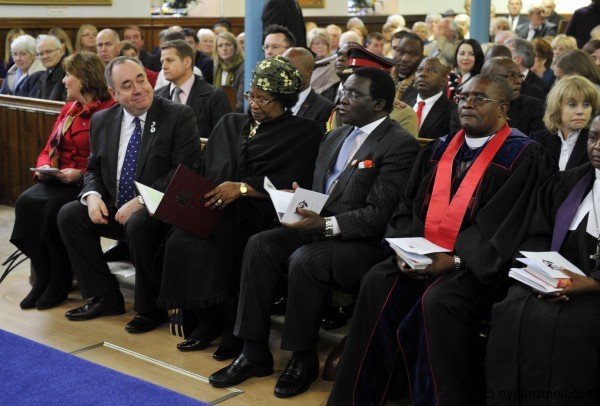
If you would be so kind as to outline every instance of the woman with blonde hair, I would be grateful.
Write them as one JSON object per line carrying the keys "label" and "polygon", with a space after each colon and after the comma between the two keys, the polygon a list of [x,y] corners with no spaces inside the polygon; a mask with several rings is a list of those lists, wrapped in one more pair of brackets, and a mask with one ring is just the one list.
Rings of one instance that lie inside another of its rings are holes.
{"label": "woman with blonde hair", "polygon": [[568,75],[557,82],[547,96],[547,105],[543,120],[547,129],[534,132],[531,137],[547,148],[558,165],[560,171],[571,169],[588,162],[587,148],[588,130],[591,119],[600,109],[600,96],[594,85],[587,79],[578,75]]}
{"label": "woman with blonde hair", "polygon": [[94,25],[90,24],[84,24],[79,27],[76,35],[75,42],[75,52],[79,52],[84,51],[96,53],[96,38],[98,31]]}
{"label": "woman with blonde hair", "polygon": [[214,44],[213,59],[214,63],[213,86],[217,87],[226,86],[232,87],[236,93],[236,112],[243,112],[244,108],[244,55],[234,35],[229,32],[222,32],[216,36]]}
{"label": "woman with blonde hair", "polygon": [[555,36],[550,45],[551,45],[553,52],[553,60],[557,62],[558,58],[567,52],[573,50],[578,49],[576,39],[573,37],[568,36],[564,34],[560,34]]}
{"label": "woman with blonde hair", "polygon": [[4,78],[6,75],[8,70],[14,63],[12,56],[10,47],[13,40],[19,36],[26,34],[21,28],[13,28],[7,33],[5,41],[5,52],[3,61],[0,64],[0,78]]}

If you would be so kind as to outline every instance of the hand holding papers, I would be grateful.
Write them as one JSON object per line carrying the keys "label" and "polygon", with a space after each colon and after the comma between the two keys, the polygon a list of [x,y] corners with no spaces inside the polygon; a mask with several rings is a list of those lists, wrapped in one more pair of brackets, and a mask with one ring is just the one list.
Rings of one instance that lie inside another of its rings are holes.
{"label": "hand holding papers", "polygon": [[30,168],[30,171],[35,172],[37,172],[41,174],[55,174],[61,171],[57,168],[53,168],[47,167],[45,168]]}
{"label": "hand holding papers", "polygon": [[566,269],[574,273],[585,276],[583,272],[557,252],[536,252],[520,251],[526,257],[516,259],[528,266],[525,268],[510,268],[509,276],[541,292],[548,293],[556,292],[560,291],[571,284],[571,278],[560,271],[560,267]]}
{"label": "hand holding papers", "polygon": [[310,210],[319,214],[328,198],[328,195],[326,195],[306,189],[298,188],[292,193],[276,189],[269,179],[265,176],[264,183],[264,187],[271,199],[281,223],[287,224],[301,221],[303,217],[295,212],[299,208]]}
{"label": "hand holding papers", "polygon": [[437,245],[422,237],[413,237],[409,238],[386,238],[386,240],[390,245],[390,246],[404,261],[410,268],[417,270],[421,270],[433,263],[432,259],[425,254],[429,254],[443,252],[449,252],[449,250]]}

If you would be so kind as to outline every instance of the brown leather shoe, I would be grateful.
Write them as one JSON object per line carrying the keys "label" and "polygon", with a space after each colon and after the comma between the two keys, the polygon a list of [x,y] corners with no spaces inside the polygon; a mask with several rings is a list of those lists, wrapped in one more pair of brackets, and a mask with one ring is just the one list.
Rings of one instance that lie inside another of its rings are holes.
{"label": "brown leather shoe", "polygon": [[342,353],[345,345],[346,337],[344,337],[341,341],[331,352],[325,362],[322,375],[322,379],[328,381],[334,381],[337,368],[340,362]]}

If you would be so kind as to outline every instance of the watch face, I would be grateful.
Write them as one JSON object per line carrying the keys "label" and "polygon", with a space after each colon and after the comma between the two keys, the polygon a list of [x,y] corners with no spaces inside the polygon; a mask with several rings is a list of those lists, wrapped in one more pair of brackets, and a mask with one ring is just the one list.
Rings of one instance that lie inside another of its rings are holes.
{"label": "watch face", "polygon": [[241,193],[243,194],[247,193],[247,187],[244,185],[243,184],[240,188]]}

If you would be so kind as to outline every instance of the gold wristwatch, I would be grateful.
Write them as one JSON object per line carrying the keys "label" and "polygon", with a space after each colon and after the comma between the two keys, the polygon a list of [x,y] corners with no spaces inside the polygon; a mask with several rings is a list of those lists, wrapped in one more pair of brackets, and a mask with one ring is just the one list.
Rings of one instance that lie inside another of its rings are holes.
{"label": "gold wristwatch", "polygon": [[141,195],[139,195],[138,194],[137,199],[140,205],[145,206],[145,203]]}
{"label": "gold wristwatch", "polygon": [[248,190],[247,186],[244,182],[240,182],[240,192],[242,197],[246,197]]}

